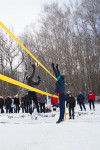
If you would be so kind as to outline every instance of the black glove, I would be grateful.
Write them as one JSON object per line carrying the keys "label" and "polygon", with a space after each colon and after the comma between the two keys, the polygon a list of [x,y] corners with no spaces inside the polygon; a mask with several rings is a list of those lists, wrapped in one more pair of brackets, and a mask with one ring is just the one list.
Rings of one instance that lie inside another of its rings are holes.
{"label": "black glove", "polygon": [[35,69],[35,65],[33,63],[32,65],[33,69]]}
{"label": "black glove", "polygon": [[58,71],[58,65],[57,63],[56,68]]}
{"label": "black glove", "polygon": [[40,80],[40,76],[38,76],[39,81]]}
{"label": "black glove", "polygon": [[52,68],[54,68],[54,63],[51,64]]}

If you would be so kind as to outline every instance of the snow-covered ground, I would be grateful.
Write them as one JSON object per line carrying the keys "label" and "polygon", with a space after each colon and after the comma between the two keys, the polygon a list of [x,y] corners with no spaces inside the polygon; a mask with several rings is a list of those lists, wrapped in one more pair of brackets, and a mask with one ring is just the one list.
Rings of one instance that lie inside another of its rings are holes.
{"label": "snow-covered ground", "polygon": [[54,111],[50,113],[41,114],[38,118],[37,120],[33,119],[31,119],[29,114],[22,114],[21,112],[18,114],[9,114],[3,113],[5,114],[0,114],[0,150],[68,150],[100,150],[100,104],[96,104],[96,110],[94,111],[90,111],[88,105],[86,105],[87,111],[80,111],[79,107],[78,105],[75,109],[75,119],[73,120],[69,120],[68,111],[67,109],[67,120],[59,124],[56,124],[57,119],[58,121],[59,115],[59,111]]}

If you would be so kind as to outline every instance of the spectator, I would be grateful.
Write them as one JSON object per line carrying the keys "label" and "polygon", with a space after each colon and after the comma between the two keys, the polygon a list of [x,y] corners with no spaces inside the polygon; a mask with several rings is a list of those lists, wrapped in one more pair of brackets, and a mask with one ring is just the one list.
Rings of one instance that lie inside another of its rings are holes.
{"label": "spectator", "polygon": [[3,107],[4,105],[4,100],[2,96],[0,96],[0,105],[1,113],[4,113]]}
{"label": "spectator", "polygon": [[22,111],[24,114],[25,110],[25,99],[23,95],[21,98],[21,105]]}
{"label": "spectator", "polygon": [[12,101],[10,96],[8,96],[5,101],[6,109],[6,113],[9,113],[7,112],[11,113],[11,107]]}
{"label": "spectator", "polygon": [[15,110],[16,113],[19,113],[20,108],[19,107],[20,101],[19,103],[19,98],[16,94],[16,97],[14,98]]}
{"label": "spectator", "polygon": [[45,103],[47,103],[47,99],[46,95],[42,95],[42,93],[39,98],[40,110],[41,114],[43,111],[45,114]]}
{"label": "spectator", "polygon": [[81,92],[77,95],[77,101],[79,104],[81,110],[82,112],[82,105],[83,107],[86,112],[86,108],[84,103],[85,99],[85,95]]}
{"label": "spectator", "polygon": [[66,95],[66,105],[68,109],[69,105],[68,107],[69,104],[67,104],[67,99],[69,98],[69,94],[71,94],[71,91],[68,91]]}
{"label": "spectator", "polygon": [[25,103],[25,113],[29,113],[29,97],[27,92],[25,96],[24,95]]}
{"label": "spectator", "polygon": [[91,104],[92,104],[94,111],[95,109],[94,103],[95,101],[95,94],[91,91],[93,90],[90,90],[87,96],[87,98],[89,103],[90,111],[91,109]]}
{"label": "spectator", "polygon": [[10,99],[12,100],[11,107],[11,113],[15,113],[15,107],[14,100],[14,96]]}
{"label": "spectator", "polygon": [[51,103],[53,107],[58,106],[58,98],[54,97],[51,97]]}
{"label": "spectator", "polygon": [[[72,118],[74,119],[74,111],[75,103],[76,105],[75,99],[70,92],[69,95],[67,99],[67,104],[66,105],[70,104],[69,105],[69,119],[73,119]],[[72,113],[71,114],[71,112],[72,112]]]}

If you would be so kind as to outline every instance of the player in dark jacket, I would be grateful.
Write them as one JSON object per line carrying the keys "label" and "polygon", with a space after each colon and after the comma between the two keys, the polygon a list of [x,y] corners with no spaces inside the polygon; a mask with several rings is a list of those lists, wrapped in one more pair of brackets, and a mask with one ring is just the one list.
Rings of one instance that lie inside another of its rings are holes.
{"label": "player in dark jacket", "polygon": [[55,69],[53,62],[52,65],[52,67],[54,72],[57,79],[55,92],[57,92],[55,93],[59,95],[60,112],[59,120],[55,123],[59,123],[64,120],[65,105],[66,96],[65,93],[64,78],[64,76],[61,76],[58,68],[58,64],[57,64]]}
{"label": "player in dark jacket", "polygon": [[[34,91],[29,90],[28,92],[29,100],[29,111],[32,116],[32,101],[33,99],[37,108],[37,112],[39,112],[39,108],[37,99],[36,94]],[[33,66],[33,71],[31,76],[28,76],[26,77],[27,83],[29,86],[34,87],[35,85],[39,85],[40,83],[40,76],[38,76],[38,80],[39,81],[35,82],[32,80],[34,76],[35,72],[35,66],[33,63],[32,68]]]}
{"label": "player in dark jacket", "polygon": [[34,85],[39,85],[40,81],[40,76],[38,76],[38,80],[39,81],[35,82],[32,80],[34,76],[35,72],[35,65],[33,64],[32,63],[33,71],[31,75],[32,76],[26,76],[27,84],[30,86],[34,87]]}
{"label": "player in dark jacket", "polygon": [[[67,99],[67,104],[66,105],[70,104],[69,105],[69,119],[73,119],[72,118],[74,119],[74,108],[76,104],[75,99],[72,95],[71,93],[70,93]],[[72,115],[71,113],[72,111]]]}

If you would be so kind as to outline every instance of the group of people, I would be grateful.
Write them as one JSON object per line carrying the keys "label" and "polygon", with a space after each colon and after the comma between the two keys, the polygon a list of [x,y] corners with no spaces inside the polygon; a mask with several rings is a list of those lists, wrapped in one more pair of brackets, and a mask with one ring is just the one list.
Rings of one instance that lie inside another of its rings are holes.
{"label": "group of people", "polygon": [[[45,95],[40,94],[39,97],[37,96],[36,92],[30,90],[29,89],[27,93],[24,97],[23,95],[20,100],[18,96],[12,98],[9,96],[5,99],[6,113],[16,112],[17,113],[18,113],[20,109],[19,105],[20,107],[21,105],[22,111],[23,112],[29,113],[28,112],[32,115],[35,107],[38,113],[43,111],[45,114],[45,104],[47,101],[47,99]],[[70,107],[69,108],[69,119],[74,119],[74,108],[76,104],[75,98],[73,97],[71,92],[69,91],[66,96],[65,92],[64,77],[63,75],[60,75],[60,72],[58,68],[58,64],[57,63],[56,68],[53,63],[51,65],[53,69],[55,75],[57,79],[56,85],[55,92],[59,97],[59,103],[60,113],[58,121],[55,123],[59,123],[63,121],[64,120],[65,106],[65,100],[66,102],[66,106]],[[28,85],[32,87],[36,86],[40,84],[41,80],[40,76],[38,76],[38,80],[37,82],[33,81],[33,79],[35,72],[35,66],[33,63],[32,66],[33,70],[31,76],[26,76],[26,80]],[[84,102],[85,100],[85,95],[80,92],[77,96],[77,101],[79,105],[81,110],[84,108],[85,111],[86,109]],[[93,106],[94,111],[95,109],[94,103],[95,99],[95,94],[90,90],[87,97],[89,104],[91,110],[91,103]],[[1,113],[5,112],[4,111],[3,109],[4,101],[4,100],[2,96],[0,96],[0,103]],[[56,98],[55,100],[55,104],[57,104]],[[39,107],[40,105],[40,109]],[[52,101],[51,102],[52,104]]]}
{"label": "group of people", "polygon": [[[92,90],[89,91],[88,95],[87,95],[87,100],[88,100],[89,106],[91,111],[91,104],[93,106],[93,110],[95,110],[95,105],[94,105],[94,102],[95,102],[95,95],[94,92],[92,92]],[[81,92],[77,96],[77,101],[79,103],[80,106],[81,112],[83,109],[84,108],[84,110],[86,111],[86,108],[84,103],[85,102],[85,95]],[[84,107],[82,108],[82,107]]]}
{"label": "group of people", "polygon": [[[74,108],[76,104],[75,98],[73,97],[70,91],[68,91],[66,98],[66,103],[67,101],[66,105],[67,107],[69,103],[69,119],[73,119],[72,118],[74,119]],[[85,102],[85,98],[86,98],[84,94],[82,92],[79,92],[78,96],[77,94],[77,104],[79,104],[81,112],[82,110],[86,111]],[[93,107],[93,110],[95,110],[95,104],[94,106],[95,98],[95,94],[91,91],[93,90],[90,90],[87,96],[87,98],[89,105],[91,111],[91,103]]]}
{"label": "group of people", "polygon": [[17,96],[10,98],[12,97],[8,96],[7,97],[4,101],[4,99],[1,95],[0,98],[0,103],[1,113],[4,113],[4,105],[6,109],[6,113],[10,113],[17,112],[15,113],[19,112],[19,103],[20,105],[19,100],[18,96]]}
{"label": "group of people", "polygon": [[20,99],[18,96],[13,97],[9,96],[4,100],[4,99],[1,95],[0,98],[0,105],[1,113],[4,113],[4,107],[5,105],[6,113],[19,113],[19,112],[22,108],[22,112],[24,113],[28,113],[33,114],[31,113],[35,110],[33,109],[37,107],[37,111],[41,113],[44,112],[45,114],[45,105],[47,102],[47,97],[45,95],[39,94],[39,96],[36,95],[37,99],[37,102],[35,103],[33,98],[31,105],[32,105],[30,108],[30,101],[28,93],[26,93],[26,95],[21,97]]}

